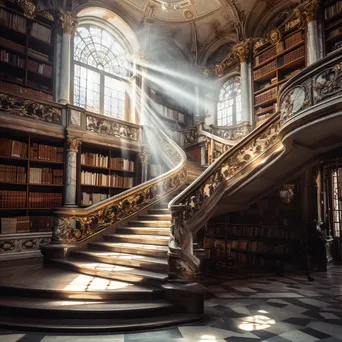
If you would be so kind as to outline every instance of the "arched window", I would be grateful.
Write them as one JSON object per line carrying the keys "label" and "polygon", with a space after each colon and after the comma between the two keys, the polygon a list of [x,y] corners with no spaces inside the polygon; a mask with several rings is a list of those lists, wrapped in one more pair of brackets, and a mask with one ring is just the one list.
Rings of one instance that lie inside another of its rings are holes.
{"label": "arched window", "polygon": [[108,31],[99,26],[86,24],[79,26],[74,37],[74,81],[73,94],[74,104],[83,108],[117,118],[121,119],[125,119],[125,103],[127,80],[130,75],[129,68],[129,63],[126,57],[128,52],[121,41]]}
{"label": "arched window", "polygon": [[235,124],[241,121],[241,98],[240,77],[232,77],[224,84],[220,92],[218,105],[217,106],[217,121],[218,126],[227,126]]}

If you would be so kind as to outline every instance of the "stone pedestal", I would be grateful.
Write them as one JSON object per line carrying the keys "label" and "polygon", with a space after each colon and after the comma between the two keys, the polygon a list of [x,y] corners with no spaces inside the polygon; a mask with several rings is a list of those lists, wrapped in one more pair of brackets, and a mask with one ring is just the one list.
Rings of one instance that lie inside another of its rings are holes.
{"label": "stone pedestal", "polygon": [[148,167],[150,159],[151,154],[146,151],[144,145],[142,145],[142,150],[139,155],[141,164],[141,182],[143,183],[147,181],[148,181],[149,176],[148,173]]}

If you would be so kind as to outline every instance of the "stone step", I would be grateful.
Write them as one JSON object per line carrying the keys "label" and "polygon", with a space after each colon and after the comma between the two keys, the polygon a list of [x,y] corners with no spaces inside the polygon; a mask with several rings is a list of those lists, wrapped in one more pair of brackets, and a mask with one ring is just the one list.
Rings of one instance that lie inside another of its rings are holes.
{"label": "stone step", "polygon": [[48,319],[44,319],[24,316],[10,316],[2,314],[0,317],[0,326],[11,329],[32,330],[54,331],[58,332],[74,332],[78,333],[103,332],[123,332],[136,330],[153,329],[170,326],[176,326],[197,321],[203,317],[203,314],[197,314],[175,313],[168,316],[166,311],[163,316],[147,318],[146,317],[133,319],[101,319],[97,320],[91,319],[76,319],[78,318],[64,320]]}
{"label": "stone step", "polygon": [[130,243],[146,244],[153,245],[157,245],[168,246],[169,236],[153,235],[147,235],[125,234],[107,234],[109,235],[104,235],[103,237],[105,241],[112,241]]}
{"label": "stone step", "polygon": [[129,227],[130,226],[135,226],[140,227],[138,226],[156,227],[164,227],[169,228],[171,227],[171,223],[170,220],[162,220],[158,221],[148,220],[132,220],[128,222]]}
{"label": "stone step", "polygon": [[95,300],[61,300],[41,298],[32,297],[28,298],[22,297],[0,297],[0,310],[2,314],[17,316],[36,317],[52,318],[67,319],[79,318],[80,319],[108,319],[110,316],[112,319],[133,318],[140,318],[145,317],[158,316],[167,312],[171,313],[175,311],[175,306],[165,300],[144,301],[124,300],[111,301]]}
{"label": "stone step", "polygon": [[169,236],[170,234],[170,228],[157,227],[119,227],[115,229],[115,234],[133,234],[152,235],[158,235]]}
{"label": "stone step", "polygon": [[167,214],[151,214],[139,215],[137,219],[137,220],[148,221],[170,221],[171,219],[171,214],[169,213]]}
{"label": "stone step", "polygon": [[137,267],[148,270],[157,272],[166,273],[168,269],[168,263],[166,258],[149,257],[147,256],[131,254],[116,252],[107,251],[95,250],[88,249],[88,250],[75,251],[70,254],[73,256],[77,256],[78,258],[82,258],[103,263],[113,264],[122,266]]}
{"label": "stone step", "polygon": [[85,274],[108,279],[112,279],[121,281],[134,283],[156,285],[160,285],[168,279],[167,273],[158,273],[127,266],[114,265],[106,263],[94,262],[71,257],[67,259],[51,259],[51,263],[52,263],[58,266]]}
{"label": "stone step", "polygon": [[115,251],[113,252],[132,254],[141,255],[152,256],[160,258],[166,258],[168,254],[168,246],[149,245],[147,244],[133,243],[113,242],[107,241],[99,242],[94,242],[87,244],[91,249],[102,250]]}
{"label": "stone step", "polygon": [[159,208],[154,208],[156,209],[151,209],[147,212],[152,215],[157,215],[162,214],[160,215],[166,214],[170,214],[171,216],[171,213],[169,209],[167,208],[163,209]]}

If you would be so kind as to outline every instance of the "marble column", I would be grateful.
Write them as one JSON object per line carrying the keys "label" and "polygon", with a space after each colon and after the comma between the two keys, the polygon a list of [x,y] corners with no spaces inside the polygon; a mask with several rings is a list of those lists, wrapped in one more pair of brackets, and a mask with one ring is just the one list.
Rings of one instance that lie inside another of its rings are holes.
{"label": "marble column", "polygon": [[64,207],[77,207],[76,202],[76,196],[77,164],[77,157],[78,149],[81,144],[81,140],[78,138],[68,136],[67,139],[66,168],[65,170],[66,174],[65,180],[64,195]]}
{"label": "marble column", "polygon": [[129,121],[133,123],[138,123],[137,116],[136,118],[137,94],[137,73],[136,68],[137,68],[136,64],[136,60],[134,60],[132,70],[132,75],[130,79],[130,92],[129,90],[130,96],[130,106]]}
{"label": "marble column", "polygon": [[141,164],[141,183],[147,182],[149,177],[148,172],[148,167],[150,159],[151,154],[146,151],[145,149],[146,149],[144,145],[142,145],[142,149],[139,155]]}
{"label": "marble column", "polygon": [[252,95],[250,78],[249,74],[250,72],[249,63],[248,65],[251,44],[249,40],[247,40],[239,43],[234,47],[234,51],[238,58],[240,62],[241,88],[241,122],[249,122],[251,125],[253,122],[253,114],[251,110],[250,103],[251,103],[250,98]]}
{"label": "marble column", "polygon": [[317,13],[319,6],[320,0],[309,0],[299,6],[296,10],[297,17],[303,22],[301,23],[306,23],[307,27],[306,48],[307,54],[306,58],[307,66],[319,60],[320,56],[320,47],[318,37]]}
{"label": "marble column", "polygon": [[141,80],[140,99],[140,124],[147,124],[148,122],[147,100],[147,68],[142,66],[141,71]]}
{"label": "marble column", "polygon": [[63,32],[62,35],[61,60],[61,68],[60,72],[59,103],[64,104],[70,103],[70,76],[71,54],[71,37],[75,32],[78,20],[71,16],[70,12],[66,12],[61,9],[59,18]]}

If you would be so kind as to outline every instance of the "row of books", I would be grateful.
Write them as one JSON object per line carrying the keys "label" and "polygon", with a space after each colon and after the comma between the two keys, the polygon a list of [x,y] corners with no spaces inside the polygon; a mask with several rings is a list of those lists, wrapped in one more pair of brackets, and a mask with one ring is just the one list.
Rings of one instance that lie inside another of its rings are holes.
{"label": "row of books", "polygon": [[[35,90],[36,89],[31,89],[17,84],[6,82],[0,80],[0,88],[8,90],[17,93],[30,96],[31,97],[42,100],[52,101],[53,100],[53,96],[44,92]],[[23,82],[23,80],[20,81]]]}
{"label": "row of books", "polygon": [[1,164],[0,167],[0,182],[7,183],[26,183],[26,172],[25,167],[15,166],[11,165],[7,165]]}
{"label": "row of books", "polygon": [[255,62],[255,66],[256,66],[273,57],[276,55],[276,46],[272,46],[272,47],[268,49],[264,52],[256,56],[254,60]]}
{"label": "row of books", "polygon": [[0,190],[0,208],[25,208],[26,206],[26,191],[18,191],[4,190]]}
{"label": "row of books", "polygon": [[237,252],[231,252],[230,256],[233,261],[234,265],[238,265],[241,267],[246,267],[257,266],[260,268],[266,268],[275,267],[275,261],[277,264],[278,260],[276,259],[277,260],[266,259],[261,256],[258,255],[248,254]]}
{"label": "row of books", "polygon": [[275,113],[277,110],[277,103],[275,103],[271,105],[266,107],[259,107],[256,109],[256,113],[258,116],[261,115],[270,113],[271,114]]}
{"label": "row of books", "polygon": [[24,33],[26,33],[26,20],[25,18],[9,12],[1,8],[0,11],[0,24],[7,27],[11,28],[14,30]]}
{"label": "row of books", "polygon": [[24,232],[50,231],[51,231],[52,227],[52,216],[19,216],[17,217],[11,217],[1,218],[0,222],[1,228],[1,234],[8,234]]}
{"label": "row of books", "polygon": [[25,68],[25,56],[24,58],[20,57],[13,53],[7,51],[3,49],[1,49],[0,52],[0,61],[5,62],[18,67]]}
{"label": "row of books", "polygon": [[60,193],[47,193],[35,192],[31,192],[29,195],[29,207],[32,208],[57,208],[62,206],[62,194]]}
{"label": "row of books", "polygon": [[34,184],[48,184],[63,185],[63,170],[46,168],[30,168],[29,179],[29,183]]}
{"label": "row of books", "polygon": [[27,69],[34,72],[41,74],[47,77],[52,77],[52,67],[48,65],[40,63],[37,62],[29,59],[27,63]]}
{"label": "row of books", "polygon": [[82,192],[82,199],[81,201],[82,205],[92,205],[100,202],[108,198],[108,194],[98,193],[90,193]]}
{"label": "row of books", "polygon": [[135,166],[135,165],[134,161],[122,158],[111,158],[110,163],[110,168],[115,170],[119,170],[128,171],[134,172]]}
{"label": "row of books", "polygon": [[302,69],[303,68],[299,68],[295,70],[294,70],[287,74],[282,77],[282,80],[287,80],[291,78],[301,71]]}
{"label": "row of books", "polygon": [[284,43],[285,49],[287,49],[303,41],[303,36],[302,31],[300,31],[284,39]]}
{"label": "row of books", "polygon": [[275,226],[271,227],[263,226],[244,226],[238,225],[236,226],[228,226],[228,235],[235,236],[239,237],[244,236],[256,238],[260,237],[264,238],[268,238],[291,239],[295,238],[295,232],[290,230],[280,229]]}
{"label": "row of books", "polygon": [[32,159],[43,160],[48,161],[63,162],[64,158],[64,150],[62,147],[58,147],[47,145],[37,143],[33,143],[31,147],[30,148],[30,156]]}
{"label": "row of books", "polygon": [[335,38],[335,37],[340,35],[342,32],[342,26],[339,27],[331,31],[327,34],[326,39],[330,39]]}
{"label": "row of books", "polygon": [[32,36],[49,43],[51,42],[51,29],[39,24],[35,22],[32,25],[31,31],[30,33]]}
{"label": "row of books", "polygon": [[161,116],[168,118],[172,120],[178,121],[182,123],[184,123],[184,114],[179,112],[179,111],[169,108],[161,104],[154,102],[153,103],[152,101],[151,106],[154,112]]}
{"label": "row of books", "polygon": [[4,138],[0,138],[0,156],[8,157],[27,158],[27,156],[28,144],[23,142],[18,141]]}
{"label": "row of books", "polygon": [[275,70],[276,68],[276,62],[275,60],[271,62],[258,69],[254,71],[254,79],[256,79],[260,78],[266,74],[267,74]]}
{"label": "row of books", "polygon": [[164,165],[158,164],[150,164],[150,177],[153,178],[158,176],[166,172],[166,169]]}
{"label": "row of books", "polygon": [[49,56],[45,54],[38,51],[34,50],[30,48],[28,48],[28,55],[32,57],[34,57],[43,61],[48,62],[49,60]]}
{"label": "row of books", "polygon": [[300,47],[282,56],[278,57],[277,62],[277,66],[280,67],[293,61],[305,55],[305,48],[304,46],[300,46]]}
{"label": "row of books", "polygon": [[289,247],[284,244],[273,244],[275,243],[270,244],[265,242],[258,241],[254,241],[238,240],[240,241],[232,240],[227,240],[227,247],[228,253],[231,251],[241,250],[245,251],[269,254],[280,254],[285,253],[289,251]]}
{"label": "row of books", "polygon": [[116,174],[110,175],[108,175],[100,173],[93,173],[85,171],[81,171],[81,184],[83,185],[106,186],[108,186],[120,188],[129,188],[133,187],[134,181],[133,177],[123,177]]}
{"label": "row of books", "polygon": [[25,46],[17,43],[11,40],[7,39],[3,37],[0,37],[0,45],[3,47],[7,47],[7,48],[15,50],[24,54],[25,52]]}
{"label": "row of books", "polygon": [[100,167],[108,168],[108,163],[109,157],[101,154],[91,153],[82,153],[81,156],[81,164],[84,165]]}
{"label": "row of books", "polygon": [[255,96],[255,104],[257,105],[269,100],[275,99],[277,95],[277,87],[272,88],[262,93]]}
{"label": "row of books", "polygon": [[266,88],[276,83],[277,83],[278,80],[277,77],[274,77],[269,80],[264,82],[263,82],[258,85],[259,90]]}
{"label": "row of books", "polygon": [[336,2],[330,5],[325,8],[325,19],[328,19],[342,12],[342,1],[336,1]]}

